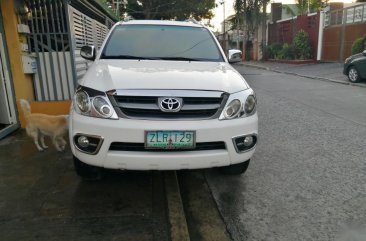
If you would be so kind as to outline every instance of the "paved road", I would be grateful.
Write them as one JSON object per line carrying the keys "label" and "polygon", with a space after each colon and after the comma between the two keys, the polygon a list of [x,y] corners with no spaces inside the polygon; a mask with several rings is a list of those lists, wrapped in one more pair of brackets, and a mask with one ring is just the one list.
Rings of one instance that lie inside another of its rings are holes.
{"label": "paved road", "polygon": [[[206,171],[208,182],[233,240],[277,240],[281,241],[306,240],[337,240],[343,235],[355,235],[366,230],[366,89],[358,87],[320,81],[241,66],[237,66],[238,71],[242,73],[257,93],[260,135],[257,151],[246,174],[240,177],[222,176],[213,171]],[[366,240],[365,232],[361,239],[339,239],[342,240]]]}
{"label": "paved road", "polygon": [[202,170],[192,171],[168,172],[149,171],[143,172],[126,172],[108,171],[105,179],[97,182],[90,182],[82,181],[74,172],[70,150],[60,153],[49,143],[50,148],[42,152],[38,152],[31,139],[26,136],[25,131],[19,131],[0,141],[0,241],[101,241],[165,241],[225,241],[230,240],[224,223],[213,199]]}
{"label": "paved road", "polygon": [[170,240],[167,209],[165,201],[163,172],[134,172],[118,173],[110,172],[104,181],[96,182],[83,182],[74,172],[70,150],[59,154],[49,142],[50,148],[43,152],[38,152],[30,138],[26,137],[24,131],[20,131],[0,142],[0,240],[9,241],[32,240],[63,241],[72,241],[128,240],[159,241]]}

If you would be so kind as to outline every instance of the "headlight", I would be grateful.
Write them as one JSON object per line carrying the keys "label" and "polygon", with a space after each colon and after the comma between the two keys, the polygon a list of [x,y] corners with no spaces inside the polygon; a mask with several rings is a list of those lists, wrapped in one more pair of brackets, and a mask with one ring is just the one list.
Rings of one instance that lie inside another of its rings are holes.
{"label": "headlight", "polygon": [[223,110],[219,118],[219,120],[228,120],[237,118],[250,116],[256,113],[256,99],[253,90],[249,89],[237,93],[231,94],[224,109]]}
{"label": "headlight", "polygon": [[80,111],[80,112],[85,113],[89,112],[91,107],[90,102],[90,101],[89,97],[87,93],[83,91],[80,91],[75,94],[75,103],[77,107]]}
{"label": "headlight", "polygon": [[114,111],[111,108],[109,104],[103,97],[99,96],[95,97],[94,96],[93,102],[93,106],[96,111],[101,115],[106,118],[108,118],[112,115]]}
{"label": "headlight", "polygon": [[226,119],[232,119],[238,117],[238,116],[242,110],[242,104],[240,100],[236,99],[234,99],[226,106],[223,112],[224,115]]}
{"label": "headlight", "polygon": [[256,104],[256,100],[254,96],[253,95],[249,95],[246,100],[245,104],[244,105],[244,109],[245,113],[249,114],[249,115],[255,110]]}
{"label": "headlight", "polygon": [[100,118],[119,119],[114,109],[105,93],[88,88],[84,87],[79,87],[76,92],[74,98],[74,103],[73,105],[76,112],[83,115]]}

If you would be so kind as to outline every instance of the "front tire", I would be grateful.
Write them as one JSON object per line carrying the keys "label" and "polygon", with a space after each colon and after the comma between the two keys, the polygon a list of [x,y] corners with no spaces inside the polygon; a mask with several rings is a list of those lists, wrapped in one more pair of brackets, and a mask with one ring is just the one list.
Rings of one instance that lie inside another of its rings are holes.
{"label": "front tire", "polygon": [[348,78],[350,82],[355,83],[359,82],[360,80],[360,78],[358,70],[353,66],[351,66],[348,71]]}
{"label": "front tire", "polygon": [[235,164],[228,166],[220,167],[220,171],[225,174],[232,175],[239,175],[245,173],[248,168],[250,161],[251,160],[247,160],[247,161],[241,163]]}
{"label": "front tire", "polygon": [[104,178],[104,169],[99,167],[89,165],[85,163],[80,161],[79,159],[74,156],[73,155],[74,164],[74,168],[77,174],[85,180],[90,181],[95,181],[100,180]]}

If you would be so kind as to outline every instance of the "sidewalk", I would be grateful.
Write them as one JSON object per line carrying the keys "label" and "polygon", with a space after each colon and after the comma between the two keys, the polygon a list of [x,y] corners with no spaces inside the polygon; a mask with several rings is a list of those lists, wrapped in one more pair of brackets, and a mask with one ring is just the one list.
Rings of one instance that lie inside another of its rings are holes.
{"label": "sidewalk", "polygon": [[289,74],[303,77],[322,80],[327,81],[334,82],[347,85],[353,85],[362,87],[366,87],[366,82],[364,81],[360,83],[349,83],[347,76],[343,75],[343,63],[326,63],[304,64],[290,64],[271,62],[251,61],[249,62],[243,62],[239,64],[244,66],[257,68],[264,69],[281,73]]}

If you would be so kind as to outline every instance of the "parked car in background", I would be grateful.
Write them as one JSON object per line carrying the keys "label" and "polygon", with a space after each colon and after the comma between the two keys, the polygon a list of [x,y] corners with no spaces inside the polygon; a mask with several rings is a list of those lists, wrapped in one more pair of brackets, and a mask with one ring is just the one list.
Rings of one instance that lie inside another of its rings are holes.
{"label": "parked car in background", "polygon": [[363,53],[357,54],[351,56],[345,60],[343,73],[348,76],[349,81],[354,83],[359,82],[363,79],[366,79],[366,50],[364,50]]}

